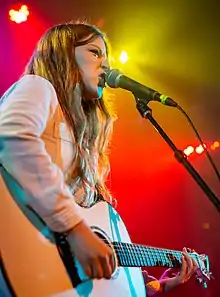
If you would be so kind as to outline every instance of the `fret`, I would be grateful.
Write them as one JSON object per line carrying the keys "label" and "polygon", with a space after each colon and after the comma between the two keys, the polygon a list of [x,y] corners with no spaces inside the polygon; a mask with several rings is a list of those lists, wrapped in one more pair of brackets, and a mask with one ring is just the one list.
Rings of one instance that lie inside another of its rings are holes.
{"label": "fret", "polygon": [[151,258],[149,253],[147,249],[146,251],[147,251],[145,254],[145,250],[143,246],[139,246],[139,247],[141,251],[142,259],[142,263],[144,263],[143,267],[144,266],[152,266],[151,263]]}
{"label": "fret", "polygon": [[150,261],[150,266],[155,266],[155,264],[152,252],[151,251],[148,247],[144,248],[143,249],[144,251],[145,249],[148,254]]}
{"label": "fret", "polygon": [[125,266],[127,263],[125,261],[123,249],[119,241],[118,245],[118,249],[117,250],[115,249],[116,254],[118,259],[118,264],[121,266]]}
{"label": "fret", "polygon": [[127,244],[128,248],[128,252],[129,252],[132,258],[132,262],[134,266],[137,266],[139,262],[138,263],[138,259],[137,255],[136,250],[135,250],[133,245]]}
{"label": "fret", "polygon": [[138,251],[137,255],[139,263],[143,263],[142,262],[144,258],[141,252],[141,250],[138,246]]}
{"label": "fret", "polygon": [[119,245],[119,253],[120,257],[118,257],[120,261],[121,266],[126,266],[130,263],[129,262],[126,256],[125,250],[123,246],[123,243],[120,242]]}
{"label": "fret", "polygon": [[165,254],[163,250],[160,250],[161,258],[163,267],[164,266],[166,266],[167,262],[166,263],[166,258]]}
{"label": "fret", "polygon": [[127,243],[125,243],[126,251],[126,255],[130,260],[131,265],[134,266],[135,266],[135,264],[133,260],[133,255],[129,249],[130,246],[133,246]]}

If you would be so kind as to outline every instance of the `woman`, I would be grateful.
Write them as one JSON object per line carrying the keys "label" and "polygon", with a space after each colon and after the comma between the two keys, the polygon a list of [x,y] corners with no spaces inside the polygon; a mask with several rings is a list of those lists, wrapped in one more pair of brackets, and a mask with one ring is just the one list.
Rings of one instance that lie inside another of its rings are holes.
{"label": "woman", "polygon": [[[108,46],[104,35],[96,27],[80,23],[70,23],[56,26],[47,31],[38,43],[36,49],[27,66],[24,75],[5,94],[1,100],[0,111],[0,162],[3,166],[1,187],[4,191],[4,197],[12,195],[15,201],[23,201],[31,211],[35,212],[52,231],[59,233],[66,233],[71,249],[86,273],[91,279],[110,278],[114,268],[112,250],[92,232],[85,222],[79,211],[80,206],[88,207],[94,204],[99,194],[107,201],[111,202],[111,197],[105,183],[109,167],[107,155],[108,144],[111,136],[114,117],[109,105],[102,93],[105,85],[104,79],[105,71],[109,69],[108,56]],[[5,235],[1,248],[4,261],[4,254],[10,272],[9,279],[16,276],[13,266],[20,267],[24,261],[29,266],[22,270],[23,278],[27,275],[25,271],[35,269],[40,263],[30,263],[30,255],[34,250],[38,254],[37,243],[33,244],[36,237],[32,235],[35,231],[27,225],[20,213],[15,213],[15,205],[10,205],[12,198],[2,198],[0,233]],[[180,274],[174,278],[161,280],[161,287],[151,290],[152,294],[163,287],[165,291],[181,283],[189,278],[195,270],[195,262],[184,253],[182,269]],[[19,235],[15,240],[21,244],[28,235],[30,247],[24,254],[24,247],[20,246],[20,262],[16,264],[17,256],[12,261],[13,255],[9,254],[10,246],[14,245],[15,237]],[[28,283],[14,281],[14,286],[22,292],[21,296],[30,296]],[[31,286],[38,290],[38,297],[49,293],[41,292],[42,282],[38,280],[37,284]],[[10,237],[13,232],[13,222],[17,222],[15,235]],[[8,212],[14,216],[10,226]],[[145,272],[145,280],[147,284],[150,280]],[[45,256],[50,257],[49,247]],[[36,272],[35,280],[40,278]],[[23,241],[20,239],[26,234]]]}

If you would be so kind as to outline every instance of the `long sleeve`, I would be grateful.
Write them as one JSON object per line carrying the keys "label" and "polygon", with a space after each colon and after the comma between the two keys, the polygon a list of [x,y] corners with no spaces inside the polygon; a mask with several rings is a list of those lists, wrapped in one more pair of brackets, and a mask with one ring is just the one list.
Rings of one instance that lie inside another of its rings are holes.
{"label": "long sleeve", "polygon": [[70,229],[80,222],[82,219],[79,213],[79,207],[75,202],[71,193],[65,183],[63,174],[60,168],[52,162],[51,157],[46,151],[45,144],[41,136],[46,127],[48,121],[53,115],[58,104],[57,96],[53,87],[47,80],[41,77],[32,75],[25,75],[15,84],[11,88],[0,101],[0,162],[13,179],[15,179],[24,192],[26,196],[28,204],[45,222],[53,231],[60,232],[64,232]]}

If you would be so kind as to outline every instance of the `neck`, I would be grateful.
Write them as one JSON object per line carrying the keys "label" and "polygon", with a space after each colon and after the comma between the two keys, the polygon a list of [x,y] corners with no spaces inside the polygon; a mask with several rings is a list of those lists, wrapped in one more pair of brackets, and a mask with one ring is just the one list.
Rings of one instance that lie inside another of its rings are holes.
{"label": "neck", "polygon": [[[113,242],[113,246],[115,250],[118,260],[118,265],[126,267],[145,267],[149,266],[154,267],[165,267],[176,268],[181,266],[182,260],[182,252],[173,250],[163,249],[147,246],[129,243]],[[188,254],[198,262],[197,256],[192,253]]]}

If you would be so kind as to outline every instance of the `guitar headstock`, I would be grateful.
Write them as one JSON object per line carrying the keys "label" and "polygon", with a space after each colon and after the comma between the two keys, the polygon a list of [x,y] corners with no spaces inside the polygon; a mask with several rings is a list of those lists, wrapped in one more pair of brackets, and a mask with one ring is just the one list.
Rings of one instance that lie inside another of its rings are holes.
{"label": "guitar headstock", "polygon": [[203,284],[204,288],[207,288],[207,281],[214,277],[212,277],[212,272],[210,272],[210,268],[208,256],[204,254],[199,254],[195,252],[194,252],[190,254],[194,257],[193,258],[197,263],[198,267],[195,273],[196,275],[197,281],[201,284]]}

